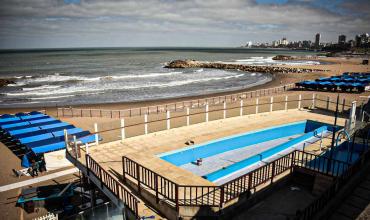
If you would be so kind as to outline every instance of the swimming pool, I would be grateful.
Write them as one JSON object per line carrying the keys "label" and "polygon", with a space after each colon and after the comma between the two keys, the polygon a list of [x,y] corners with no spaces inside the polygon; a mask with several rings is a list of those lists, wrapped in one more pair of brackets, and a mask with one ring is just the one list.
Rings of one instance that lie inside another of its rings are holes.
{"label": "swimming pool", "polygon": [[[287,150],[294,150],[294,148],[301,148],[308,144],[320,139],[321,135],[325,136],[332,130],[332,126],[328,124],[309,120],[296,122],[268,128],[236,135],[226,137],[201,144],[191,146],[157,155],[162,159],[175,165],[183,168],[203,177],[211,181],[216,182],[220,179],[260,162],[268,159],[281,153],[288,153]],[[198,166],[193,162],[202,157],[202,165]]]}

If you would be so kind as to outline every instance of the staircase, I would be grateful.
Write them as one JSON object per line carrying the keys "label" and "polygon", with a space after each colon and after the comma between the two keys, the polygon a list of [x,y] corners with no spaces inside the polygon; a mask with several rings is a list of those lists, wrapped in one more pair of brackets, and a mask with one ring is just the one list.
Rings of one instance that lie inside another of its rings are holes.
{"label": "staircase", "polygon": [[[362,219],[370,219],[370,190],[370,171],[368,168],[367,174],[360,184],[358,184],[356,188],[354,188],[350,195],[343,200],[341,204],[332,214],[329,219],[332,220],[343,220],[358,219],[356,218]],[[358,217],[363,212],[361,218]],[[367,214],[369,216],[363,216]]]}
{"label": "staircase", "polygon": [[315,177],[314,183],[313,186],[312,193],[315,195],[320,195],[324,193],[328,187],[332,184],[333,178],[329,176],[324,175],[319,173],[317,173]]}

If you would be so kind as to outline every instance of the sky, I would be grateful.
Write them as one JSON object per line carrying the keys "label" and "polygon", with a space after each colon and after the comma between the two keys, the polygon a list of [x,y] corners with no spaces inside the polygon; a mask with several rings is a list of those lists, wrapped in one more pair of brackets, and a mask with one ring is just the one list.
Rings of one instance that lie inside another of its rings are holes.
{"label": "sky", "polygon": [[304,40],[314,40],[315,33],[321,33],[323,42],[336,42],[339,34],[343,34],[350,38],[354,38],[355,34],[370,32],[370,0],[126,0],[0,0],[0,49],[35,48],[106,47],[158,47],[167,46],[190,47],[233,47],[243,45],[249,41],[256,42],[269,42],[286,37],[289,41]]}

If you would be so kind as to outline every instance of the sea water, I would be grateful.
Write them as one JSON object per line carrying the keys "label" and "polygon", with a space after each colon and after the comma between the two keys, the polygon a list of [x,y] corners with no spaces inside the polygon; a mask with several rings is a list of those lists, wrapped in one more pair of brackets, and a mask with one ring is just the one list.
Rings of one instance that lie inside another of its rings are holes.
{"label": "sea water", "polygon": [[11,107],[50,106],[65,106],[77,104],[85,104],[127,102],[199,95],[243,89],[268,82],[272,79],[270,74],[197,68],[185,69],[171,69],[163,68],[167,62],[177,59],[192,59],[204,61],[234,63],[253,65],[315,64],[320,62],[307,60],[295,61],[272,61],[273,56],[279,54],[303,56],[313,54],[312,52],[264,49],[222,48],[116,48],[96,49],[90,48],[88,49],[61,49],[6,51],[0,51],[0,78],[12,78],[16,83],[0,88],[0,107],[5,108]]}

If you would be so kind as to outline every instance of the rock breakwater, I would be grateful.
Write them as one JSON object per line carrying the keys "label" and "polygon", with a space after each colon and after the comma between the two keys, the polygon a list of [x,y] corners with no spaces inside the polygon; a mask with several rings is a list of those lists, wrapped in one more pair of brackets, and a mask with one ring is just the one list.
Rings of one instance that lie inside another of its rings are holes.
{"label": "rock breakwater", "polygon": [[240,64],[231,64],[215,62],[206,62],[191,60],[175,60],[170,62],[164,67],[167,68],[211,68],[220,69],[239,70],[249,72],[272,73],[270,74],[279,73],[298,73],[319,72],[326,71],[326,70],[310,68],[283,67],[263,66],[244,65]]}

